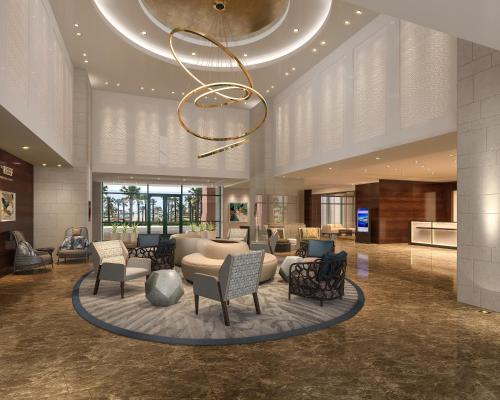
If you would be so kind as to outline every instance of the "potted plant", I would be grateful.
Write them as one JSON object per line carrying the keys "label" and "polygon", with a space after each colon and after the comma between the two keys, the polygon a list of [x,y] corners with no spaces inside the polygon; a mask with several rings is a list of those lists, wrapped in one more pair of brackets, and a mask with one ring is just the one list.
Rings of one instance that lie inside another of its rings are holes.
{"label": "potted plant", "polygon": [[129,227],[130,226],[126,223],[123,223],[121,227],[121,240],[125,243],[131,242],[130,241],[130,235],[128,231]]}
{"label": "potted plant", "polygon": [[119,235],[118,230],[119,225],[116,223],[112,223],[111,226],[111,231],[110,238],[111,240],[115,240],[119,239]]}
{"label": "potted plant", "polygon": [[216,227],[214,223],[212,222],[210,222],[206,224],[207,234],[207,238],[212,240],[216,239]]}
{"label": "potted plant", "polygon": [[207,224],[204,222],[202,222],[199,226],[200,233],[200,237],[203,238],[208,238]]}
{"label": "potted plant", "polygon": [[132,243],[136,244],[137,242],[138,237],[137,233],[138,227],[138,223],[133,223],[130,227],[131,229],[129,241]]}

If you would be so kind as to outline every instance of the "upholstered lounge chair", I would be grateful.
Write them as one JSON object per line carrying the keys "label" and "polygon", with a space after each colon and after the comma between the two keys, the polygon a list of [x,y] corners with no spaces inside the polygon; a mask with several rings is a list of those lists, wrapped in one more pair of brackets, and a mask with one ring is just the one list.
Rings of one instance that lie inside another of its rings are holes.
{"label": "upholstered lounge chair", "polygon": [[313,239],[320,239],[321,237],[321,229],[316,227],[300,227],[299,230],[299,239],[301,242]]}
{"label": "upholstered lounge chair", "polygon": [[257,314],[261,314],[257,292],[263,263],[264,251],[252,251],[248,253],[227,256],[219,272],[218,277],[197,273],[193,277],[193,288],[195,299],[195,313],[198,314],[200,296],[220,301],[222,307],[225,325],[230,326],[228,310],[228,305],[230,300],[247,295],[252,294]]}
{"label": "upholstered lounge chair", "polygon": [[94,295],[97,295],[99,286],[101,280],[106,280],[120,282],[121,293],[121,297],[124,298],[124,287],[126,281],[136,279],[143,277],[147,278],[151,271],[151,259],[147,258],[129,257],[128,252],[124,244],[121,240],[114,240],[102,242],[93,242],[91,246],[93,259],[93,264],[96,277],[94,291]]}
{"label": "upholstered lounge chair", "polygon": [[11,235],[15,241],[16,245],[16,249],[14,263],[14,273],[32,270],[38,268],[45,268],[49,265],[53,265],[52,258],[50,254],[46,252],[33,249],[30,243],[26,241],[24,234],[20,231],[15,230],[11,232]]}
{"label": "upholstered lounge chair", "polygon": [[230,228],[228,232],[228,240],[239,241],[246,242],[247,240],[248,229],[236,228]]}
{"label": "upholstered lounge chair", "polygon": [[[61,258],[63,258],[65,262],[68,258],[72,259],[81,258],[85,258],[88,263],[89,253],[88,229],[85,227],[71,227],[65,230],[65,242],[59,247],[58,252],[58,258],[57,263],[59,264]],[[64,247],[66,241],[68,237],[70,241],[71,247],[69,248]]]}

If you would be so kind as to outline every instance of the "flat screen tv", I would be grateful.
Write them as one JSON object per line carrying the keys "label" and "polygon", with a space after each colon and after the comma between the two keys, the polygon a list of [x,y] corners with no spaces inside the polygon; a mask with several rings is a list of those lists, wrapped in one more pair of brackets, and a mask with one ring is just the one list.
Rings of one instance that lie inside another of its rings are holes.
{"label": "flat screen tv", "polygon": [[357,231],[360,232],[369,232],[369,209],[365,208],[359,208],[357,211]]}

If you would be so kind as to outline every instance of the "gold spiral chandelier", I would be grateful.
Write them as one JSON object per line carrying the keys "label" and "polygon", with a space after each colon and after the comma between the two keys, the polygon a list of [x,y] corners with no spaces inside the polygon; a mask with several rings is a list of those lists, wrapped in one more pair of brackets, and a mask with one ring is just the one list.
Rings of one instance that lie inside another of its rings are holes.
{"label": "gold spiral chandelier", "polygon": [[[177,111],[177,116],[180,126],[188,133],[200,139],[211,141],[236,141],[228,144],[198,155],[198,158],[203,158],[223,152],[244,144],[248,142],[248,137],[260,128],[267,118],[268,110],[267,103],[263,95],[258,92],[254,87],[253,81],[247,69],[234,53],[226,46],[216,39],[205,34],[191,29],[183,28],[175,28],[170,32],[169,39],[169,45],[174,58],[188,75],[200,85],[191,90],[183,97],[179,103]],[[208,83],[204,82],[188,69],[178,56],[174,47],[174,41],[175,35],[182,32],[193,35],[209,42],[214,46],[221,50],[229,59],[231,63],[234,61],[246,80],[245,84],[229,81],[219,81]],[[253,96],[257,97],[264,107],[263,117],[254,126],[249,129],[238,132],[233,132],[228,136],[204,134],[199,132],[187,124],[183,116],[183,112],[187,103],[192,100],[194,106],[200,109],[212,109],[225,107],[249,100]],[[203,99],[207,99],[209,95],[214,97],[215,103],[204,103]],[[234,92],[240,93],[237,96]]]}

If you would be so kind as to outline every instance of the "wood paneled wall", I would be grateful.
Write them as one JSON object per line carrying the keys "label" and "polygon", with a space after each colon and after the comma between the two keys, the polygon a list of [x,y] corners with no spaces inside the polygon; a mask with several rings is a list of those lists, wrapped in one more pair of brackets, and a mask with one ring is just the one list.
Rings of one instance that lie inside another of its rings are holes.
{"label": "wood paneled wall", "polygon": [[370,208],[371,237],[362,234],[357,237],[358,242],[387,243],[409,243],[409,225],[412,220],[445,222],[452,221],[452,193],[456,188],[456,182],[447,182],[443,183],[385,180],[381,180],[377,183],[356,186],[356,208]]}
{"label": "wood paneled wall", "polygon": [[307,227],[321,227],[321,195],[312,194],[312,190],[304,190],[304,222]]}
{"label": "wood paneled wall", "polygon": [[13,169],[13,177],[3,174],[0,169],[0,190],[2,190],[16,193],[16,220],[11,222],[0,222],[0,275],[10,272],[12,268],[15,251],[15,247],[13,243],[10,239],[10,231],[15,230],[22,230],[28,242],[33,243],[33,166],[26,162],[0,149],[0,165],[5,165]]}

